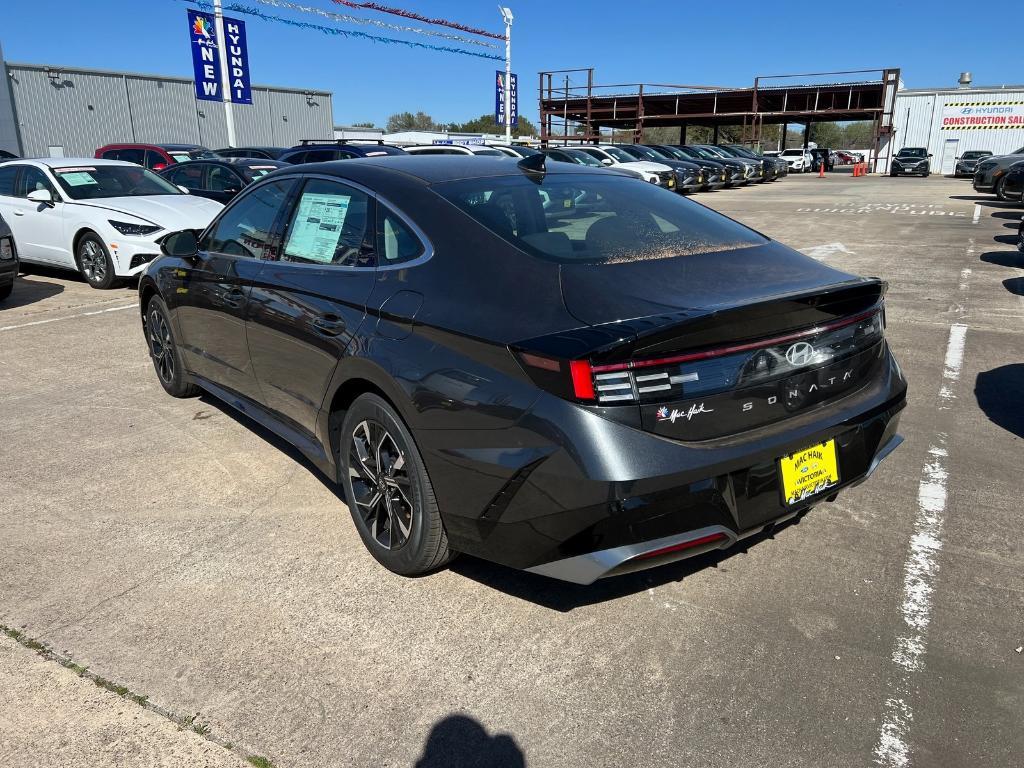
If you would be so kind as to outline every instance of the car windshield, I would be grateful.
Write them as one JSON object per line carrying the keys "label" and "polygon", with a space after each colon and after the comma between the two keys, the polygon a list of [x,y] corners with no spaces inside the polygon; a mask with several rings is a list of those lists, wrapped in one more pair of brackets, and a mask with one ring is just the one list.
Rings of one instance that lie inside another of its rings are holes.
{"label": "car windshield", "polygon": [[928,154],[924,148],[903,148],[898,152],[897,157],[924,158]]}
{"label": "car windshield", "polygon": [[168,150],[168,154],[178,163],[182,163],[197,159],[214,159],[219,156],[211,151],[204,149],[199,149],[195,150]]}
{"label": "car windshield", "polygon": [[646,148],[642,148],[636,145],[629,145],[627,146],[618,147],[621,151],[631,156],[631,159],[636,160],[659,160],[658,156],[653,153],[642,151]]}
{"label": "car windshield", "polygon": [[484,227],[529,254],[565,263],[618,263],[671,258],[754,247],[768,242],[763,236],[711,210],[645,182],[613,174],[572,174],[550,173],[539,181],[525,175],[478,178],[435,184],[433,189]]}
{"label": "car windshield", "polygon": [[620,162],[636,162],[637,158],[617,147],[601,147],[602,150],[611,157]]}
{"label": "car windshield", "polygon": [[568,155],[573,158],[574,161],[582,165],[597,167],[604,167],[601,162],[589,154],[587,152],[575,149],[565,149],[564,152]]}
{"label": "car windshield", "polygon": [[759,155],[748,148],[736,146],[731,146],[727,148],[734,153],[751,159],[760,159]]}
{"label": "car windshield", "polygon": [[524,157],[528,157],[533,155],[542,154],[539,150],[524,146],[513,146],[513,151],[519,154]]}
{"label": "car windshield", "polygon": [[665,156],[680,160],[687,161],[693,159],[680,150],[674,147],[665,145],[660,145],[654,149],[665,155]]}
{"label": "car windshield", "polygon": [[243,166],[236,166],[241,172],[246,179],[250,182],[254,181],[281,167],[287,167],[287,164],[282,163],[273,165],[267,164],[255,164]]}
{"label": "car windshield", "polygon": [[71,199],[80,200],[118,197],[185,194],[175,186],[147,169],[133,165],[96,165],[56,168],[51,169],[63,190]]}
{"label": "car windshield", "polygon": [[989,156],[993,153],[988,151],[968,151],[963,154],[962,159],[967,160],[974,160]]}
{"label": "car windshield", "polygon": [[476,155],[487,156],[493,156],[506,157],[506,155],[498,150],[494,149],[475,149],[472,153]]}
{"label": "car windshield", "polygon": [[805,151],[801,149],[787,149],[780,153],[784,156],[802,156]]}

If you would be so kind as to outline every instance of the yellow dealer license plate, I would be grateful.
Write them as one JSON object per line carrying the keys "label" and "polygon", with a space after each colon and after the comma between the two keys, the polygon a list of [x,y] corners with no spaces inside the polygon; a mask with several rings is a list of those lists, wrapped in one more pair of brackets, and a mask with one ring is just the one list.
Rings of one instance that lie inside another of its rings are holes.
{"label": "yellow dealer license plate", "polygon": [[785,503],[790,505],[795,504],[838,485],[840,479],[834,439],[825,442],[794,453],[780,459],[780,472]]}
{"label": "yellow dealer license plate", "polygon": [[675,182],[673,179],[669,179],[667,183],[667,186],[670,187],[670,188],[675,186]]}

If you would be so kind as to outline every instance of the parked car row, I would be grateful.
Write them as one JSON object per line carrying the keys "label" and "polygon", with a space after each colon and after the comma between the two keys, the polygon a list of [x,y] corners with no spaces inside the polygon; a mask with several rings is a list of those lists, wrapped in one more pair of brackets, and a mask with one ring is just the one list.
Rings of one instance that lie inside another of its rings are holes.
{"label": "parked car row", "polygon": [[11,232],[0,240],[0,294],[10,290],[6,277],[16,260],[77,270],[93,288],[107,288],[139,273],[157,255],[162,238],[171,230],[204,228],[225,203],[268,174],[294,165],[348,159],[420,155],[520,159],[541,155],[552,160],[635,177],[666,189],[689,193],[775,180],[788,173],[786,160],[768,157],[738,145],[664,145],[610,144],[538,149],[511,145],[442,144],[398,147],[378,143],[353,143],[342,141],[305,141],[293,148],[263,147],[210,150],[202,146],[183,144],[111,144],[99,148],[92,159],[0,160],[0,212]]}
{"label": "parked car row", "polygon": [[1021,164],[1024,163],[1024,146],[1009,154],[1000,156],[989,156],[979,159],[974,167],[973,182],[973,188],[978,192],[995,194],[998,199],[1005,201],[1021,201],[1020,182]]}

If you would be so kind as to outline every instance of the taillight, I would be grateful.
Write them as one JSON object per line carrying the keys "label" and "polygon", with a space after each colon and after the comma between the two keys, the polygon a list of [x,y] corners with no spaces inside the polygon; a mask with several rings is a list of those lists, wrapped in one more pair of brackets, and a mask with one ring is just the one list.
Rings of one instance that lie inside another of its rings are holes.
{"label": "taillight", "polygon": [[525,371],[536,384],[547,391],[560,397],[582,401],[596,401],[591,364],[585,360],[562,360],[520,351],[516,355]]}
{"label": "taillight", "polygon": [[633,559],[649,559],[718,542],[729,539],[725,534],[718,532],[695,539],[677,544],[672,545],[638,555]]}

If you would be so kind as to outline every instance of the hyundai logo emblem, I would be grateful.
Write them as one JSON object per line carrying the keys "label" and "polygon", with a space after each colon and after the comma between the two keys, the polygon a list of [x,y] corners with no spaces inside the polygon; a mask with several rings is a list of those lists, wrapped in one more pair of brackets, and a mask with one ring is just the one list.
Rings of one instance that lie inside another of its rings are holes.
{"label": "hyundai logo emblem", "polygon": [[789,363],[795,366],[801,366],[810,363],[816,350],[807,342],[798,342],[790,346],[786,353],[786,358]]}

